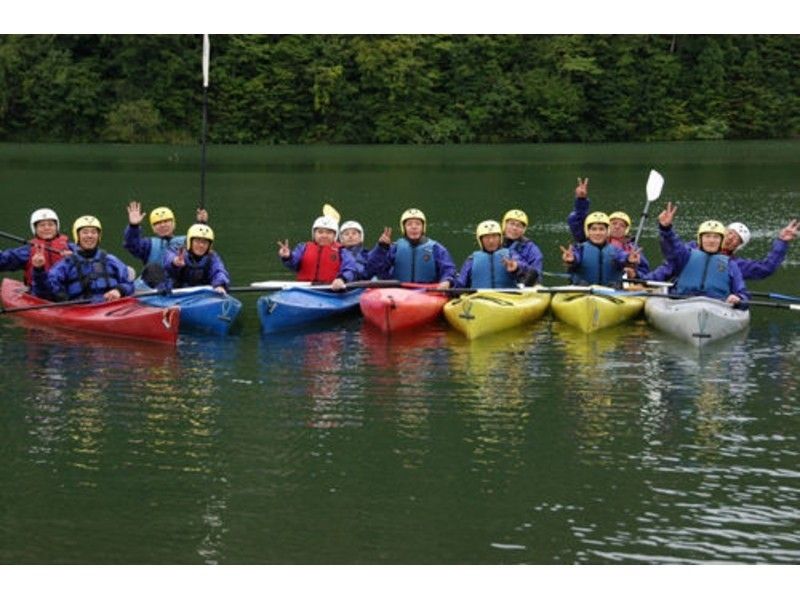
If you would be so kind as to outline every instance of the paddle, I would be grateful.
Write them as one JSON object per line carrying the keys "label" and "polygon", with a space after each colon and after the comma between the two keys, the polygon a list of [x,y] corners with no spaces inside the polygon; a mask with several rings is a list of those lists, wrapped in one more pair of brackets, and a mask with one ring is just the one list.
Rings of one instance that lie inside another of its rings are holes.
{"label": "paddle", "polygon": [[338,211],[334,207],[327,203],[323,205],[322,211],[324,216],[329,217],[333,219],[338,223],[341,221],[341,217]]}
{"label": "paddle", "polygon": [[647,199],[641,217],[638,229],[634,239],[634,245],[638,246],[639,241],[642,232],[649,208],[650,204],[659,198],[664,184],[664,179],[662,175],[655,170],[651,170],[646,185],[646,191]]}
{"label": "paddle", "polygon": [[[317,290],[332,290],[330,284],[312,285],[311,283],[302,281],[262,281],[253,283],[248,287],[231,287],[228,292],[259,292],[283,290],[294,288],[299,288]],[[364,288],[387,288],[400,287],[402,283],[397,280],[365,280],[346,283],[344,290],[350,290]]]}
{"label": "paddle", "polygon": [[[32,241],[6,232],[0,231],[0,236],[17,242],[21,244],[25,244],[34,245]],[[59,255],[63,255],[63,251],[55,249],[45,244],[44,249],[51,252]]]}
{"label": "paddle", "polygon": [[[84,298],[58,302],[50,302],[42,304],[26,306],[14,308],[4,308],[0,307],[0,315],[5,314],[10,314],[29,311],[64,307],[94,303],[103,303],[90,299]],[[163,291],[146,291],[141,293],[137,293],[131,296],[135,298],[160,294],[164,294]],[[124,299],[127,297],[122,297],[119,299]]]}
{"label": "paddle", "polygon": [[778,300],[785,301],[795,301],[800,302],[800,297],[769,292],[749,291],[751,296],[766,297]]}
{"label": "paddle", "polygon": [[201,162],[201,183],[199,209],[205,209],[205,186],[206,164],[206,152],[207,122],[207,112],[209,77],[210,43],[208,34],[203,34],[203,41],[202,62],[203,80],[202,120],[202,139]]}
{"label": "paddle", "polygon": [[603,296],[627,296],[631,297],[644,296],[652,296],[651,292],[646,290],[630,291],[599,287],[571,285],[547,287],[540,287],[538,292],[549,293],[582,293]]}
{"label": "paddle", "polygon": [[[739,309],[752,306],[759,307],[767,307],[800,311],[800,304],[787,303],[750,300],[751,301],[742,302],[741,307],[738,305],[732,305],[733,308]],[[709,298],[701,295],[665,295],[652,295],[653,298],[663,298],[677,300],[703,298]],[[717,299],[717,301],[724,302],[723,300]]]}

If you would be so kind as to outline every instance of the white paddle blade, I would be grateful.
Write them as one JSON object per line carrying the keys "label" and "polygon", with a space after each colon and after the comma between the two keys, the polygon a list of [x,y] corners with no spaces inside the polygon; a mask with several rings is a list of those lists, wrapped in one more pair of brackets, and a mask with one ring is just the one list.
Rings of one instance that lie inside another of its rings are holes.
{"label": "white paddle blade", "polygon": [[270,290],[279,290],[296,287],[307,287],[311,286],[311,283],[307,281],[282,281],[278,280],[276,281],[262,281],[250,283],[250,286],[256,288]]}
{"label": "white paddle blade", "polygon": [[206,89],[209,85],[209,74],[210,52],[210,42],[208,34],[203,34],[203,54],[202,59],[203,81],[203,85]]}
{"label": "white paddle blade", "polygon": [[338,211],[334,207],[329,204],[325,203],[323,206],[322,211],[324,216],[332,218],[337,221],[337,223],[341,221],[341,217]]}
{"label": "white paddle blade", "polygon": [[663,188],[664,182],[663,176],[655,170],[651,170],[647,182],[646,187],[647,199],[649,203],[659,198]]}

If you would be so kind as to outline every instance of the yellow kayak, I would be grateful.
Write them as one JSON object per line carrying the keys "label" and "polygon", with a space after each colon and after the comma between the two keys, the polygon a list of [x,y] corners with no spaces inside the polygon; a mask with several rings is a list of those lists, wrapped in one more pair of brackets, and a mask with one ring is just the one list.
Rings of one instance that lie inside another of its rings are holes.
{"label": "yellow kayak", "polygon": [[443,309],[445,318],[456,329],[470,339],[476,338],[529,323],[543,316],[552,298],[548,293],[539,293],[533,288],[529,290],[511,291],[500,291],[486,290],[463,295],[446,303]]}
{"label": "yellow kayak", "polygon": [[556,318],[587,333],[613,326],[634,318],[642,312],[645,302],[645,297],[639,296],[614,295],[615,290],[608,287],[597,286],[593,285],[590,291],[584,292],[559,292],[552,297],[551,308]]}

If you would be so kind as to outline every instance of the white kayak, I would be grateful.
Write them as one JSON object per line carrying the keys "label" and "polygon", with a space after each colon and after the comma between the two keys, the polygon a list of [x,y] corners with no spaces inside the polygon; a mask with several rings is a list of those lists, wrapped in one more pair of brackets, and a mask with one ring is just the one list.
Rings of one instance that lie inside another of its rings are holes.
{"label": "white kayak", "polygon": [[716,299],[701,296],[684,299],[672,299],[665,297],[648,297],[644,310],[646,318],[654,327],[680,339],[699,347],[728,337],[747,328],[750,321],[750,310],[734,309],[731,305]]}

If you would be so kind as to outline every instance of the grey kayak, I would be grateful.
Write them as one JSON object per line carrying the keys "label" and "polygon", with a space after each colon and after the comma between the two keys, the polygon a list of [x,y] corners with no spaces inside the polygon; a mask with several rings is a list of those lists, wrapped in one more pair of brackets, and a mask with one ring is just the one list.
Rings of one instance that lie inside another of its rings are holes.
{"label": "grey kayak", "polygon": [[747,328],[750,321],[750,310],[739,310],[722,301],[705,297],[696,297],[685,299],[673,299],[657,297],[648,297],[644,310],[647,320],[656,328],[696,346],[702,346],[728,337]]}

